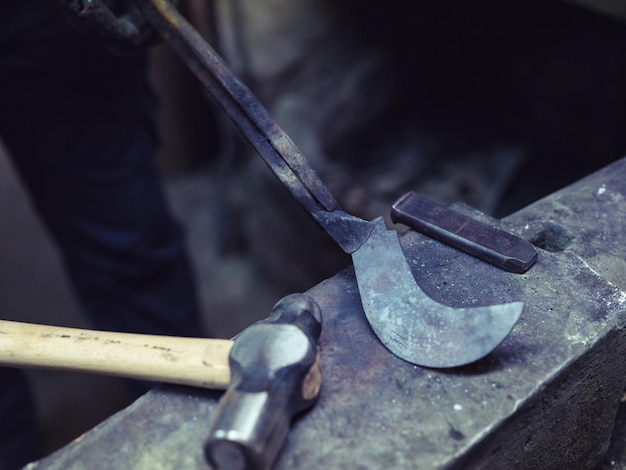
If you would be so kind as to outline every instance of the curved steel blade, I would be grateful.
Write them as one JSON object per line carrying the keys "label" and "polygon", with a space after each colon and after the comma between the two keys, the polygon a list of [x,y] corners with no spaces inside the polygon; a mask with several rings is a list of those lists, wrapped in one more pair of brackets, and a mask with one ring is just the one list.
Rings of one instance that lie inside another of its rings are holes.
{"label": "curved steel blade", "polygon": [[430,298],[419,288],[407,263],[396,232],[387,229],[381,217],[371,222],[374,227],[368,240],[352,254],[360,294],[366,316],[375,333],[386,347],[395,355],[411,363],[428,367],[448,368],[468,364],[482,358],[498,346],[509,333],[517,321],[523,309],[523,302],[516,302],[482,307],[456,308],[443,305]]}

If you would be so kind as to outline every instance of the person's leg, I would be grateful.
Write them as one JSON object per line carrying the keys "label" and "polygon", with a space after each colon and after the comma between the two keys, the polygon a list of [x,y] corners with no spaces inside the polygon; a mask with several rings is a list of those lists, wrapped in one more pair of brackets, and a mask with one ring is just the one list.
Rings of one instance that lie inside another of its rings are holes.
{"label": "person's leg", "polygon": [[[61,250],[67,269],[84,310],[99,329],[191,336],[202,336],[192,277],[180,229],[169,214],[153,158],[157,140],[153,121],[154,101],[145,83],[143,58],[116,58],[62,23],[46,0],[4,0],[0,6],[0,135],[9,149],[15,166],[28,189],[36,208]],[[0,369],[0,470],[36,457],[37,439],[33,405],[23,376],[13,369]]]}
{"label": "person's leg", "polygon": [[180,228],[170,217],[154,159],[157,138],[153,120],[154,100],[146,83],[144,57],[123,58],[115,57],[61,22],[43,1],[32,0],[23,2],[37,9],[33,16],[38,22],[0,43],[0,133],[11,153],[16,167],[47,227],[61,249],[67,269],[83,307],[96,326],[101,329],[187,336],[202,335],[193,281]]}

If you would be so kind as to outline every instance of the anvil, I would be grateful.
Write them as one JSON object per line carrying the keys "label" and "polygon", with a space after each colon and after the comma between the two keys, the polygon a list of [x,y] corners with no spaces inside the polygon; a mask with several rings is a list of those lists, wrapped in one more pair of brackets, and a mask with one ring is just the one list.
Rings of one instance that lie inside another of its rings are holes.
{"label": "anvil", "polygon": [[[402,236],[402,244],[414,273],[424,291],[441,302],[457,306],[480,305],[522,298],[526,307],[516,327],[497,350],[473,365],[443,371],[414,366],[393,356],[380,344],[369,326],[361,306],[353,271],[350,267],[307,291],[324,310],[325,326],[320,339],[321,366],[325,379],[316,409],[296,422],[276,468],[418,468],[422,469],[509,468],[591,468],[602,461],[610,439],[626,379],[626,163],[625,158],[495,223],[533,242],[539,249],[538,261],[526,274],[509,273],[412,231]],[[65,469],[85,466],[113,468],[205,468],[202,447],[220,394],[183,387],[161,386],[56,453],[38,462],[37,469]]]}

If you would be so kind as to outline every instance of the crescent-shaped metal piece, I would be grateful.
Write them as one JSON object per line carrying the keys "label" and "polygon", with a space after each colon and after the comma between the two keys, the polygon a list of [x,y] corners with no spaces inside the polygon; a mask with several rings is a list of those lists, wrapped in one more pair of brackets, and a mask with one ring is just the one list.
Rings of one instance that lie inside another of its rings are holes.
{"label": "crescent-shaped metal piece", "polygon": [[519,318],[523,308],[522,301],[481,307],[457,308],[444,305],[427,296],[416,282],[400,245],[397,232],[387,229],[381,217],[371,222],[374,227],[368,239],[352,256],[363,308],[371,327],[384,345],[395,355],[411,363],[432,368],[447,368],[465,365],[482,358],[495,349],[508,335]]}

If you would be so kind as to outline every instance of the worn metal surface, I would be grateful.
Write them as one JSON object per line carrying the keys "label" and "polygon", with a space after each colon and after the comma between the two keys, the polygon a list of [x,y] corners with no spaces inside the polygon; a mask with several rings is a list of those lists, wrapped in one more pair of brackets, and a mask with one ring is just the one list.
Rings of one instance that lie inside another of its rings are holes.
{"label": "worn metal surface", "polygon": [[[324,382],[317,406],[295,423],[277,464],[278,468],[332,468],[336,469],[419,468],[592,468],[605,454],[626,376],[626,244],[626,158],[607,168],[508,217],[503,224],[510,230],[534,241],[541,247],[538,262],[524,275],[511,274],[416,233],[409,233],[402,239],[412,269],[425,292],[440,301],[456,306],[475,306],[522,298],[526,309],[509,337],[491,355],[471,366],[449,370],[432,370],[408,364],[389,353],[377,340],[364,317],[351,268],[309,290],[323,310],[325,323],[320,342]],[[206,468],[201,451],[219,395],[192,389],[167,387],[154,391],[65,448],[34,466],[40,469],[148,468],[157,469]]]}

